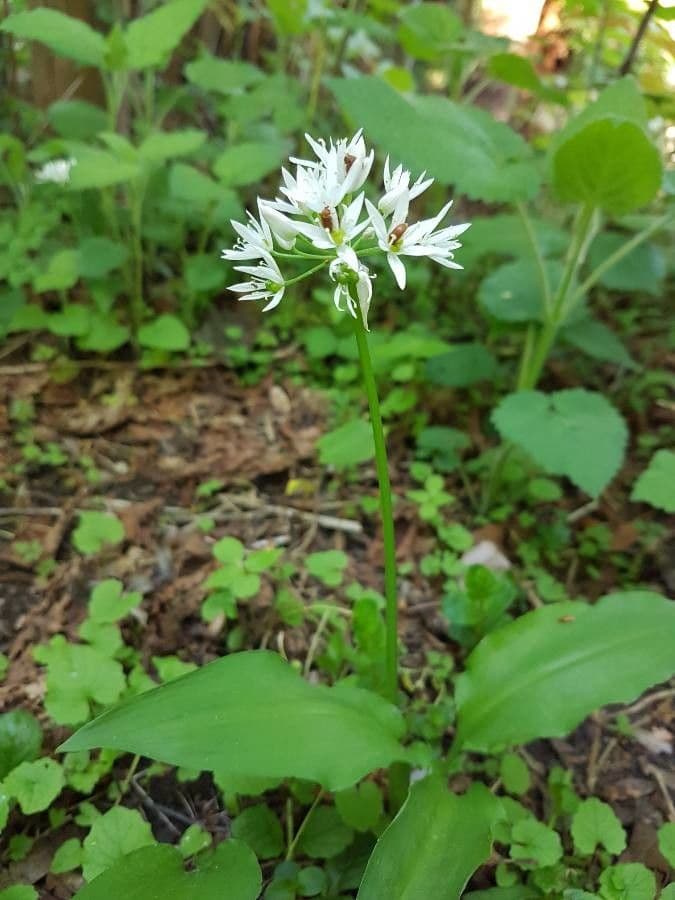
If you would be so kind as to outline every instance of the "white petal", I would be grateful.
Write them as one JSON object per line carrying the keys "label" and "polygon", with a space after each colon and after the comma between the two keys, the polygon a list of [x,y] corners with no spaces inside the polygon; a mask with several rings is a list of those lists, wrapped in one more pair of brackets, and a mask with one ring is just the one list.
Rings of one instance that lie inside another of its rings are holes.
{"label": "white petal", "polygon": [[387,255],[387,260],[398,285],[401,290],[405,289],[406,281],[406,272],[404,264],[401,260],[395,253],[389,252]]}
{"label": "white petal", "polygon": [[378,240],[386,246],[387,244],[388,236],[387,227],[384,219],[378,209],[373,205],[371,201],[366,198],[365,202],[370,220],[375,230]]}
{"label": "white petal", "polygon": [[270,302],[263,308],[263,312],[269,311],[279,305],[284,293],[284,287],[282,286],[273,296]]}

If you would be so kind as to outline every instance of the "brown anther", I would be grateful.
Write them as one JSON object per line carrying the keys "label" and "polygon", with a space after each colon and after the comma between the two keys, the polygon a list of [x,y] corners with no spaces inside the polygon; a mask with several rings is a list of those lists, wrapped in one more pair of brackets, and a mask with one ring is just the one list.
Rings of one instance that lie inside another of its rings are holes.
{"label": "brown anther", "polygon": [[322,209],[320,214],[320,218],[321,226],[325,229],[332,232],[334,228],[332,214],[330,208],[327,206]]}
{"label": "brown anther", "polygon": [[392,245],[396,244],[402,237],[408,228],[408,223],[401,223],[394,228],[389,235],[389,243]]}
{"label": "brown anther", "polygon": [[350,154],[346,154],[344,158],[344,163],[347,174],[349,172],[353,164],[356,160],[356,157]]}

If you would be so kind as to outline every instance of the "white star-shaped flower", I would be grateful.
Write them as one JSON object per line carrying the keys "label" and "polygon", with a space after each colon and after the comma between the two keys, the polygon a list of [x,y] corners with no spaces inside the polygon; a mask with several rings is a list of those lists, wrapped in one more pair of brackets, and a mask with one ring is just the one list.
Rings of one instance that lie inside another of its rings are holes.
{"label": "white star-shaped flower", "polygon": [[357,308],[349,288],[350,284],[355,285],[358,299],[359,310],[365,329],[369,330],[367,318],[372,297],[372,278],[367,267],[356,260],[354,265],[341,258],[336,258],[329,266],[330,277],[337,282],[334,294],[334,303],[338,310],[343,311],[342,300],[346,301],[348,311],[355,319],[357,315]]}
{"label": "white star-shaped flower", "polygon": [[469,223],[447,227],[435,232],[437,226],[445,216],[452,205],[452,201],[446,204],[435,217],[420,221],[412,225],[393,219],[388,227],[380,212],[370,201],[366,200],[366,205],[379,247],[386,253],[387,261],[400,289],[404,289],[406,282],[406,270],[400,256],[425,256],[446,267],[458,269],[464,268],[453,261],[453,251],[462,245],[453,239],[471,227]]}
{"label": "white star-shaped flower", "polygon": [[277,307],[283,296],[285,288],[284,279],[275,260],[271,256],[267,256],[256,266],[236,266],[235,270],[251,276],[251,280],[230,286],[229,290],[242,295],[239,300],[251,300],[268,299],[271,301],[263,307],[263,311],[267,311]]}
{"label": "white star-shaped flower", "polygon": [[383,177],[385,193],[378,202],[378,208],[384,217],[392,214],[395,222],[403,222],[407,218],[410,201],[422,194],[432,184],[434,179],[430,178],[425,180],[425,171],[421,174],[411,187],[410,183],[411,173],[400,165],[390,172],[389,155],[385,160]]}

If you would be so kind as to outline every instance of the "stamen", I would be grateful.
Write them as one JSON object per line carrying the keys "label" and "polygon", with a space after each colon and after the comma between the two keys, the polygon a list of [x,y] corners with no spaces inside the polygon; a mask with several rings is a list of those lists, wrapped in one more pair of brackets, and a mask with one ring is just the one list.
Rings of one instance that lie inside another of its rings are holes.
{"label": "stamen", "polygon": [[344,163],[346,171],[348,174],[354,162],[356,161],[356,157],[350,154],[346,154],[344,158]]}
{"label": "stamen", "polygon": [[389,235],[389,242],[392,246],[398,242],[403,236],[408,228],[409,227],[407,223],[401,223],[394,228]]}

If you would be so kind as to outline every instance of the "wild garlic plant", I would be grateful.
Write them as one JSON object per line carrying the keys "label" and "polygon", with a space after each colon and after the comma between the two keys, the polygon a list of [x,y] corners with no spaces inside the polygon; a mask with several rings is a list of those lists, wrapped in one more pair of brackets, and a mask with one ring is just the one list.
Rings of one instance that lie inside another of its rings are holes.
{"label": "wild garlic plant", "polygon": [[[316,159],[291,158],[296,174],[283,168],[279,195],[273,200],[257,199],[258,217],[248,212],[248,223],[231,222],[239,237],[234,247],[223,251],[222,258],[238,263],[234,268],[249,278],[230,287],[243,300],[265,300],[264,312],[274,309],[281,302],[287,288],[324,270],[335,285],[334,301],[337,308],[352,315],[373,432],[377,475],[379,484],[385,563],[386,631],[386,696],[396,702],[398,678],[395,542],[391,490],[380,406],[366,334],[369,329],[368,316],[373,295],[373,276],[364,260],[383,254],[400,290],[406,287],[405,257],[426,257],[448,269],[461,269],[453,254],[462,245],[455,239],[469,228],[469,223],[439,227],[453,205],[451,200],[433,217],[412,223],[411,203],[434,183],[422,173],[415,181],[401,164],[392,170],[388,156],[384,162],[383,190],[376,204],[366,197],[366,189],[374,162],[374,150],[368,150],[361,129],[352,137],[327,142],[304,135]],[[314,263],[297,277],[284,278],[278,260]]]}

